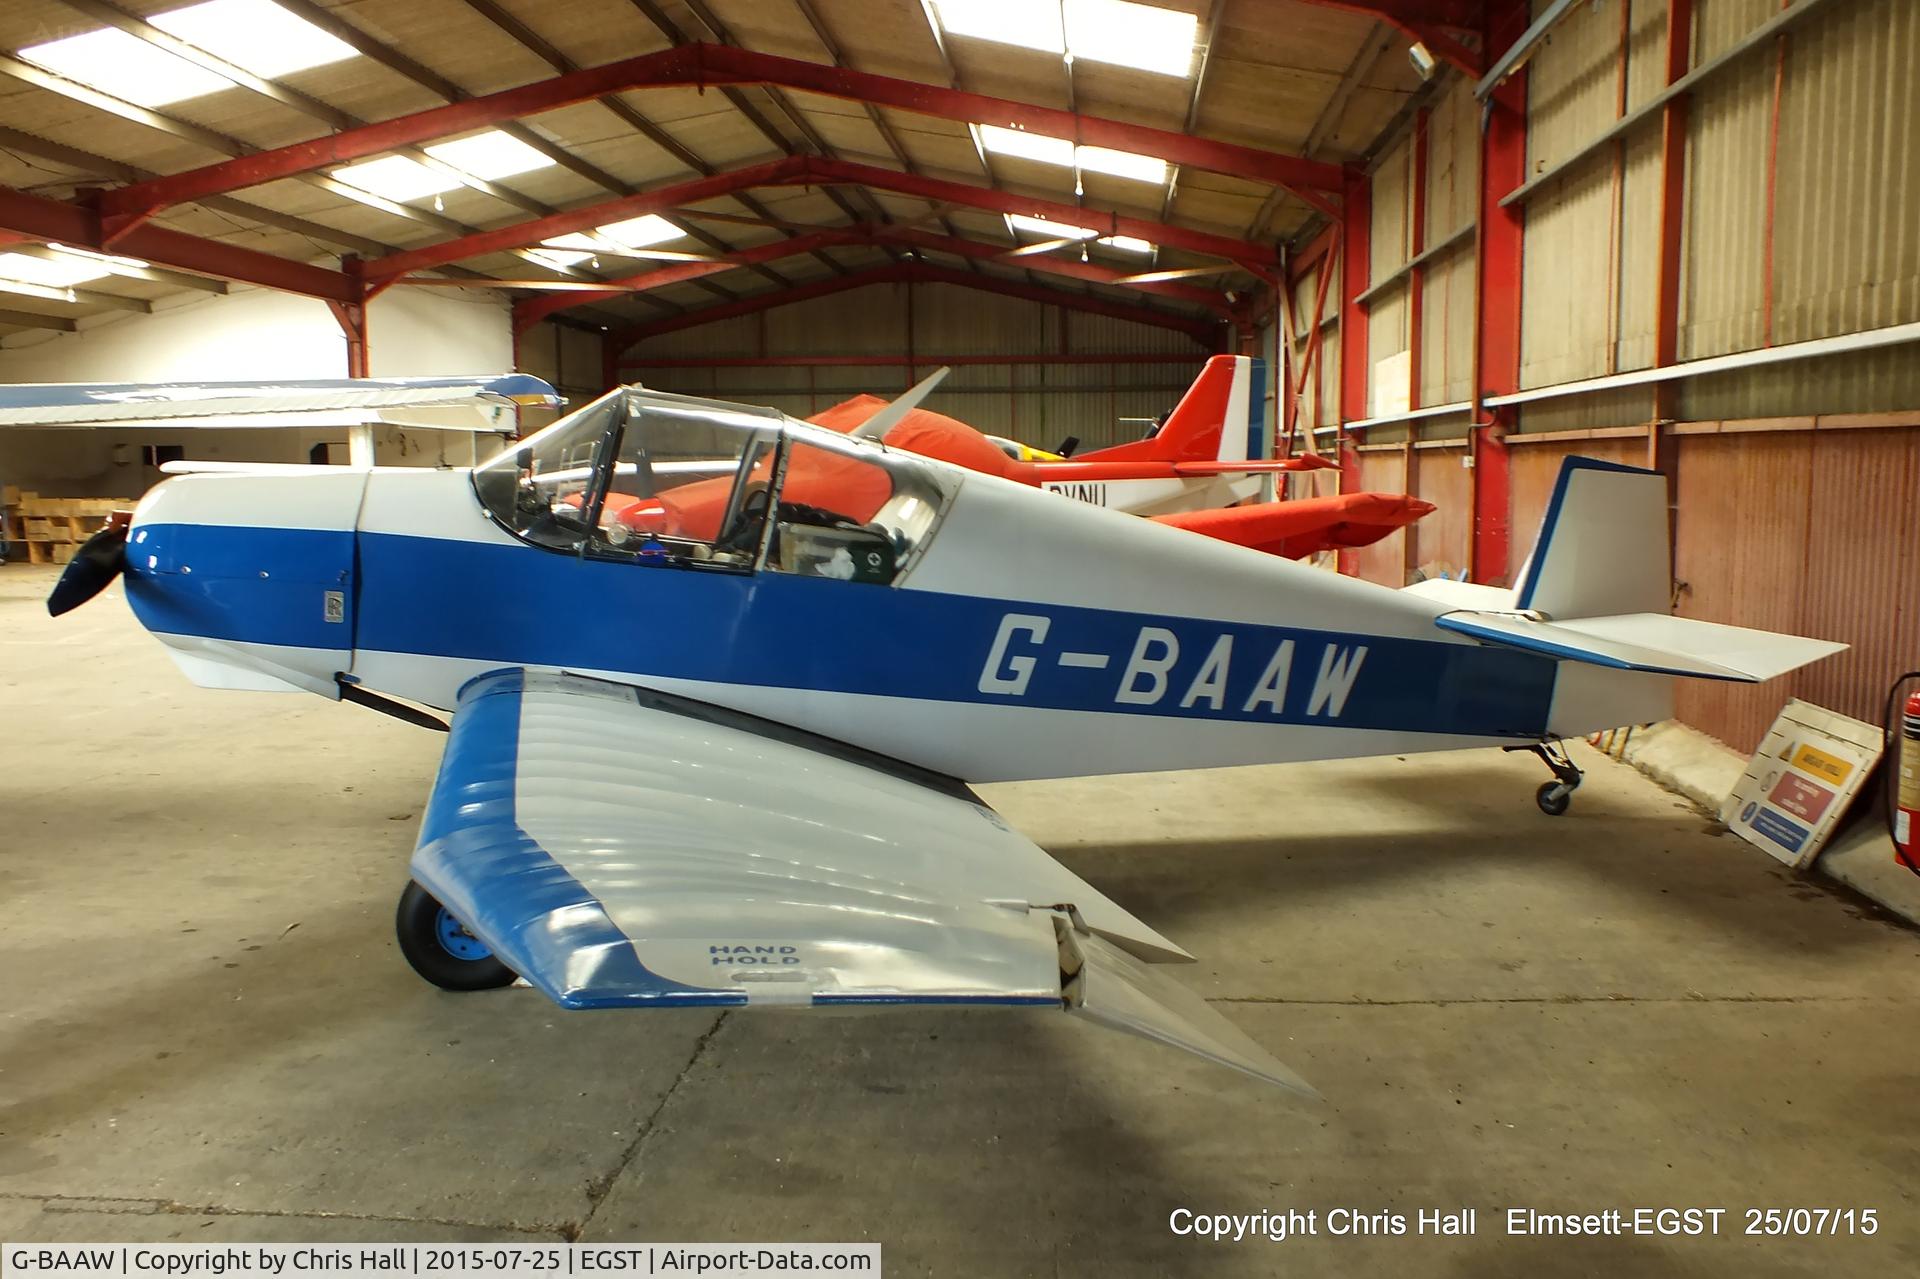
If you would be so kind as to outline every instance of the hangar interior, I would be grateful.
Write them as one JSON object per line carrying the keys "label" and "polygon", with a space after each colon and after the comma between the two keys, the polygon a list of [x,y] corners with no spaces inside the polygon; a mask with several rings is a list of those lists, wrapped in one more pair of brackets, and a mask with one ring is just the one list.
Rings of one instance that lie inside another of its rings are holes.
{"label": "hangar interior", "polygon": [[[1258,436],[1270,456],[1325,456],[1282,495],[1402,492],[1434,504],[1431,516],[1312,567],[1393,587],[1439,577],[1512,585],[1570,455],[1660,470],[1671,483],[1673,610],[1683,617],[1842,641],[1848,651],[1766,684],[1680,681],[1677,746],[1712,783],[1730,782],[1790,697],[1879,726],[1889,681],[1920,658],[1920,135],[1920,9],[1903,0],[211,0],[14,0],[0,9],[0,386],[533,373],[577,407],[621,382],[809,415],[951,369],[924,407],[1041,450],[1136,440],[1218,352],[1263,362]],[[1920,1258],[1912,1184],[1913,932],[1891,913],[1776,863],[1626,763],[1577,746],[1590,780],[1560,827],[1527,802],[1538,770],[1492,752],[989,787],[991,803],[1082,876],[1182,933],[1201,961],[1187,980],[1329,1095],[1324,1110],[1286,1109],[1199,1065],[1123,1056],[1049,1027],[933,1015],[762,1024],[726,1013],[561,1018],[527,1000],[448,999],[401,973],[383,923],[438,756],[425,734],[317,702],[195,695],[119,608],[50,622],[38,607],[79,533],[30,549],[25,506],[138,498],[168,460],[347,464],[342,427],[93,428],[0,426],[0,481],[8,490],[4,779],[22,924],[0,944],[30,988],[1,1031],[0,1232],[16,1237],[875,1238],[931,1273],[1272,1273],[1272,1249],[1207,1250],[1160,1227],[1170,1207],[1718,1200],[1879,1205],[1876,1239],[1300,1241],[1320,1267],[1453,1266],[1465,1272],[1892,1273]],[[499,439],[389,426],[374,439],[381,465],[465,467],[499,449]],[[1879,843],[1861,890],[1915,919],[1920,897]]]}

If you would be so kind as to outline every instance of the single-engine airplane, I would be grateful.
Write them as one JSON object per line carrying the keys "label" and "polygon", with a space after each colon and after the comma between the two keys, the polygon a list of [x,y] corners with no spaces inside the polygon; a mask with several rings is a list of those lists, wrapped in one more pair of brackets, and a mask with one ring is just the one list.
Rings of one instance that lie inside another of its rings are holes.
{"label": "single-engine airplane", "polygon": [[[1010,828],[968,783],[1498,746],[1537,750],[1555,771],[1539,802],[1557,814],[1581,778],[1558,739],[1668,715],[1674,676],[1761,681],[1833,652],[1841,645],[1670,617],[1665,478],[1655,473],[1573,457],[1562,470],[1534,553],[1514,590],[1439,581],[1395,591],[747,407],[621,387],[475,469],[312,468],[172,477],[84,549],[48,601],[55,613],[78,605],[122,571],[131,608],[196,683],[217,688],[304,690],[450,729],[397,914],[400,947],[423,978],[455,990],[526,981],[566,1008],[996,1005],[1061,1010],[1168,1043],[1300,1092],[1308,1085],[1160,967],[1191,956]],[[713,476],[717,462],[733,476],[723,510],[700,530],[633,529],[616,512]],[[792,497],[793,475],[845,467],[879,503],[858,517]]]}

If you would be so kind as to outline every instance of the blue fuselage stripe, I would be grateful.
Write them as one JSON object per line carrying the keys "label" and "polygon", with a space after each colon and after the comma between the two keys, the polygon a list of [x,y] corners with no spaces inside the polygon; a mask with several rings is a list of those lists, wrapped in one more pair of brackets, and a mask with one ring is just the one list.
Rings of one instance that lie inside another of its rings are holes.
{"label": "blue fuselage stripe", "polygon": [[[1460,643],[1264,625],[947,594],[768,572],[744,575],[588,559],[527,546],[363,533],[358,537],[357,649],[657,678],[981,704],[1490,737],[1535,737],[1544,730],[1556,667],[1546,656]],[[269,643],[310,643],[342,630],[312,620],[289,626],[284,611],[319,618],[318,598],[293,602],[254,584],[322,579],[351,552],[290,530],[216,529],[245,547],[226,563],[236,575],[211,592],[204,574],[192,588],[210,601],[189,615],[175,610],[158,629]],[[1044,619],[1043,636],[1035,628],[1017,618]]]}

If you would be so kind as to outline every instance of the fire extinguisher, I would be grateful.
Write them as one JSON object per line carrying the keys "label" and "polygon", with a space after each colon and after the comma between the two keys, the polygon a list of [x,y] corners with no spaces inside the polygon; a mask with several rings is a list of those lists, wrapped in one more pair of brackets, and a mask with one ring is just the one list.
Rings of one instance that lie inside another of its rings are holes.
{"label": "fire extinguisher", "polygon": [[1898,792],[1889,808],[1890,833],[1898,862],[1920,875],[1920,691],[1905,698],[1902,715],[1896,727],[1893,712],[1901,685],[1920,676],[1920,672],[1910,672],[1897,679],[1889,692],[1886,727],[1889,749],[1897,745],[1898,752],[1892,771]]}

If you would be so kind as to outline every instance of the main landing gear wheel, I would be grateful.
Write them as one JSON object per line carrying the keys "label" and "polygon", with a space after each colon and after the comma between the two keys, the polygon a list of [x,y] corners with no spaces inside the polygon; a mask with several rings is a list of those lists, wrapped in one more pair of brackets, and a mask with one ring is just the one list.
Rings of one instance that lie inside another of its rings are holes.
{"label": "main landing gear wheel", "polygon": [[445,990],[470,991],[502,988],[516,981],[516,974],[492,955],[492,951],[418,883],[410,881],[400,899],[396,913],[396,931],[399,948],[413,969],[428,982]]}
{"label": "main landing gear wheel", "polygon": [[1524,751],[1538,755],[1554,774],[1554,780],[1542,784],[1536,791],[1536,802],[1541,811],[1550,816],[1562,816],[1568,811],[1573,793],[1583,781],[1583,771],[1573,764],[1561,742],[1544,742],[1503,748],[1508,751]]}

